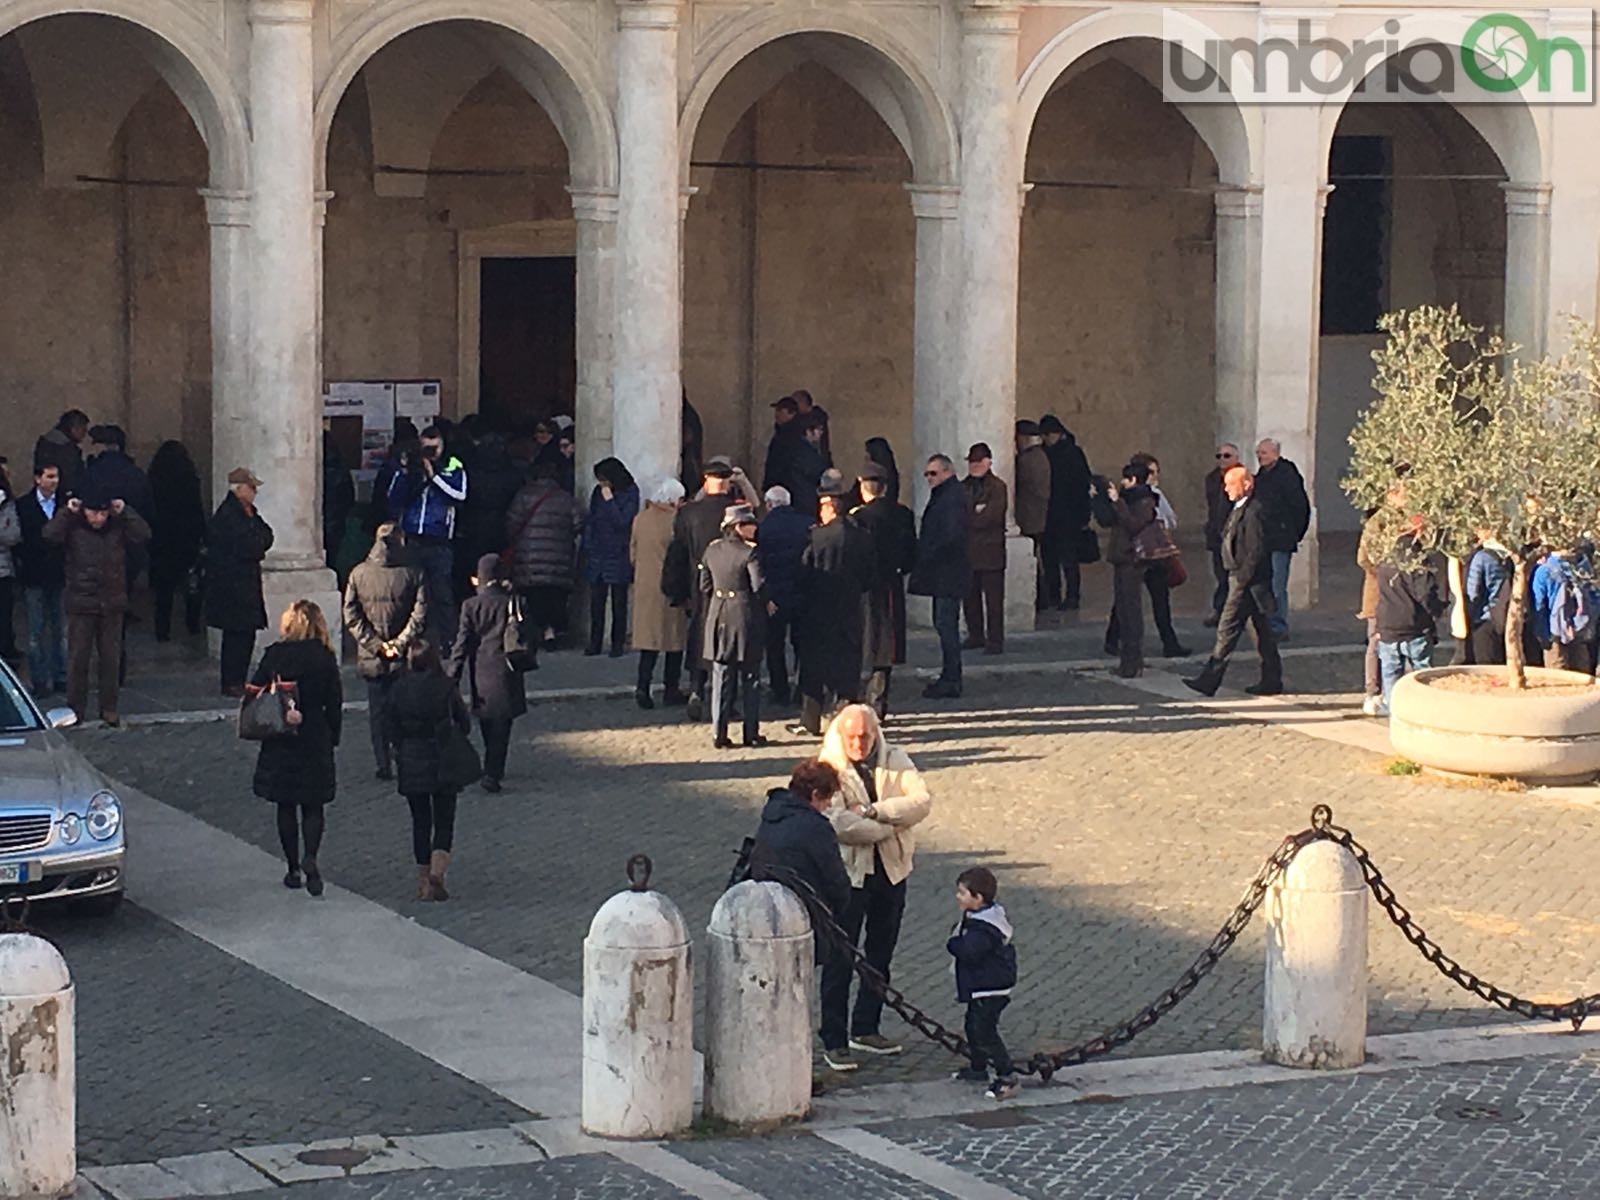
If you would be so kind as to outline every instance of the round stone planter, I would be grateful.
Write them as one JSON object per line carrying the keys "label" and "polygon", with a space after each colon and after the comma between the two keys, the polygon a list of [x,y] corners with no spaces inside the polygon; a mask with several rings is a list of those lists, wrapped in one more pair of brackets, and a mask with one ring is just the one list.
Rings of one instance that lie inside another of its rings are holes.
{"label": "round stone planter", "polygon": [[1584,689],[1541,694],[1541,689],[1479,692],[1447,690],[1431,685],[1445,677],[1467,673],[1504,678],[1504,666],[1433,668],[1405,676],[1394,687],[1390,708],[1390,739],[1396,753],[1427,768],[1452,773],[1509,777],[1546,785],[1584,782],[1600,774],[1600,688],[1590,676],[1531,666],[1526,669],[1527,679],[1584,683]]}

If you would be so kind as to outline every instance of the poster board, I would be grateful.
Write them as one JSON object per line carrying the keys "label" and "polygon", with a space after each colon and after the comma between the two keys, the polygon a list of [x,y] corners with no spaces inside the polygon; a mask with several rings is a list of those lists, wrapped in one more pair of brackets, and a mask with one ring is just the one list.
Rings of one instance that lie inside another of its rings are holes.
{"label": "poster board", "polygon": [[440,380],[349,380],[325,382],[323,394],[323,418],[337,425],[355,419],[359,420],[360,461],[353,474],[359,488],[370,487],[392,441],[398,417],[406,417],[420,429],[440,415],[442,388]]}

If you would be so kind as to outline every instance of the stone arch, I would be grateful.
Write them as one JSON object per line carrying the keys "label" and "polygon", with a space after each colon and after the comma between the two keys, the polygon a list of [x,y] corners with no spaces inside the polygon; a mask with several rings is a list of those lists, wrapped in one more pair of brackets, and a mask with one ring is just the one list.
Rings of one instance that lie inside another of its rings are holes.
{"label": "stone arch", "polygon": [[[1185,19],[1177,16],[1164,17],[1161,9],[1134,8],[1105,10],[1067,27],[1048,41],[1023,72],[1019,85],[1019,128],[1024,149],[1039,111],[1058,81],[1079,61],[1096,50],[1123,41],[1141,39],[1168,42],[1171,30],[1165,21]],[[1258,110],[1231,105],[1198,104],[1177,106],[1210,150],[1218,166],[1220,182],[1234,187],[1257,180],[1261,145],[1261,120]],[[1195,22],[1196,35],[1204,38],[1209,32]],[[1019,170],[1025,169],[1026,153],[1019,155]],[[1151,84],[1159,88],[1160,79],[1150,79]]]}
{"label": "stone arch", "polygon": [[19,0],[0,11],[0,37],[40,20],[65,15],[104,16],[132,26],[147,57],[191,116],[208,149],[212,188],[243,191],[248,185],[248,127],[243,105],[223,61],[216,39],[192,11],[169,0]]}
{"label": "stone arch", "polygon": [[330,52],[330,66],[320,85],[314,113],[315,152],[319,181],[325,172],[328,139],[337,108],[362,67],[384,47],[407,32],[443,22],[461,22],[479,27],[488,53],[529,91],[551,117],[568,148],[573,188],[607,190],[616,188],[618,159],[615,130],[600,71],[578,33],[544,6],[503,0],[420,0],[404,7],[380,6],[366,19],[357,20],[337,38]]}
{"label": "stone arch", "polygon": [[[1509,94],[1504,103],[1451,105],[1483,139],[1498,158],[1510,181],[1534,183],[1549,179],[1549,141],[1546,121],[1535,116],[1534,108],[1520,90]],[[1471,23],[1469,16],[1444,14],[1401,19],[1398,34],[1389,34],[1380,26],[1362,36],[1369,41],[1391,40],[1411,45],[1421,42],[1432,42],[1457,51]],[[1320,109],[1320,157],[1325,164],[1338,123],[1360,80],[1327,97]],[[1375,64],[1368,76],[1384,67],[1388,57]],[[1428,102],[1419,97],[1417,103]]]}
{"label": "stone arch", "polygon": [[902,146],[912,165],[914,183],[931,186],[949,185],[954,182],[959,142],[954,115],[916,55],[875,21],[844,10],[785,10],[763,10],[731,29],[695,75],[680,116],[679,141],[682,180],[687,186],[693,151],[708,107],[723,81],[732,80],[753,98],[775,79],[762,79],[747,64],[762,49],[792,37],[807,56],[844,80],[875,108]]}

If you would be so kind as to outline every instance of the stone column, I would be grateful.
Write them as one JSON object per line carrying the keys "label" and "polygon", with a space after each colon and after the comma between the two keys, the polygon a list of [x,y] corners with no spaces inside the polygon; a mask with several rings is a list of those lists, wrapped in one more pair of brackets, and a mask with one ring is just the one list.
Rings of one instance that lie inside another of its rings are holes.
{"label": "stone column", "polygon": [[1215,279],[1215,397],[1217,441],[1233,441],[1249,452],[1256,421],[1255,371],[1258,351],[1261,217],[1261,193],[1259,188],[1223,187],[1216,192]]}
{"label": "stone column", "polygon": [[252,370],[251,395],[258,436],[243,462],[264,480],[258,503],[275,536],[264,582],[269,621],[266,641],[275,637],[277,615],[288,602],[301,596],[318,602],[332,627],[337,625],[338,595],[334,575],[325,567],[317,499],[320,483],[320,382],[317,377],[317,329],[319,290],[313,123],[313,0],[253,0],[250,6],[249,85],[251,132],[252,221],[250,229],[252,298],[248,344]]}
{"label": "stone column", "polygon": [[1017,149],[1017,75],[1019,6],[1009,0],[973,0],[963,10],[961,47],[962,87],[959,227],[960,251],[959,291],[953,305],[958,363],[957,389],[948,402],[953,419],[944,451],[958,460],[971,442],[986,440],[995,451],[994,470],[1010,484],[1014,452],[1017,316],[1020,243],[1020,168]]}
{"label": "stone column", "polygon": [[208,494],[208,510],[222,500],[228,472],[244,462],[249,448],[258,444],[259,436],[250,390],[249,357],[250,244],[251,197],[247,192],[202,189],[210,230],[210,316],[212,351],[212,425],[211,484]]}
{"label": "stone column", "polygon": [[[1547,111],[1550,141],[1556,148],[1549,169],[1550,196],[1548,280],[1546,295],[1545,337],[1547,348],[1558,353],[1567,346],[1568,318],[1575,315],[1589,322],[1600,316],[1600,156],[1585,151],[1569,152],[1572,148],[1600,145],[1600,109],[1593,105],[1551,105]],[[1588,36],[1592,15],[1588,10],[1552,11],[1550,35]],[[1561,27],[1568,19],[1577,23],[1577,31]]]}
{"label": "stone column", "polygon": [[951,186],[907,185],[916,221],[913,389],[913,445],[898,451],[902,474],[902,501],[920,512],[929,492],[920,468],[927,455],[938,450],[953,454],[955,433],[951,405],[956,389],[957,364],[951,350],[951,306],[959,268],[959,190]]}
{"label": "stone column", "polygon": [[677,475],[681,440],[681,223],[677,120],[677,5],[659,0],[620,0],[618,7],[617,63],[620,172],[616,230],[617,262],[613,380],[614,392],[614,451],[638,479],[647,480]]}
{"label": "stone column", "polygon": [[593,464],[613,453],[612,349],[615,311],[616,230],[618,206],[617,193],[607,190],[570,189],[577,229],[576,298],[576,347],[577,371],[576,394],[577,470],[579,479],[589,479]]}
{"label": "stone column", "polygon": [[[1316,109],[1284,106],[1266,108],[1259,262],[1255,274],[1260,281],[1255,366],[1255,429],[1238,431],[1247,464],[1257,438],[1272,436],[1282,443],[1284,454],[1300,467],[1314,507],[1317,464],[1316,433],[1320,316],[1321,232],[1327,193]],[[1290,606],[1303,609],[1315,601],[1318,563],[1317,514],[1313,506],[1312,523],[1293,565],[1290,578]]]}
{"label": "stone column", "polygon": [[1526,358],[1537,357],[1544,351],[1546,328],[1545,288],[1550,266],[1550,248],[1551,188],[1549,184],[1509,182],[1503,184],[1507,214],[1504,325],[1506,338],[1522,348],[1521,355]]}

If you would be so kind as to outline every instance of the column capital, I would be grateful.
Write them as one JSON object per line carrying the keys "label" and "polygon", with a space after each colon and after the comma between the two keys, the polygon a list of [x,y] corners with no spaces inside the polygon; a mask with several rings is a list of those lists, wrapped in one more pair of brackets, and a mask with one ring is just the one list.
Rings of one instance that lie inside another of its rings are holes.
{"label": "column capital", "polygon": [[206,205],[208,224],[214,227],[248,227],[251,223],[251,192],[245,191],[206,188],[198,190]]}
{"label": "column capital", "polygon": [[571,199],[575,219],[579,221],[591,221],[615,224],[618,212],[618,194],[616,190],[567,187],[567,191]]}
{"label": "column capital", "polygon": [[679,4],[674,0],[617,0],[617,24],[619,29],[645,29],[672,30],[678,27],[680,19]]}
{"label": "column capital", "polygon": [[1015,38],[1019,33],[1021,5],[1017,0],[967,0],[961,10],[961,22],[964,35],[984,35]]}
{"label": "column capital", "polygon": [[310,25],[313,19],[314,0],[251,0],[248,12],[248,19],[251,25]]}
{"label": "column capital", "polygon": [[1230,219],[1240,219],[1259,218],[1262,210],[1262,193],[1260,188],[1247,186],[1238,187],[1222,186],[1213,195],[1216,214],[1219,218]]}
{"label": "column capital", "polygon": [[335,197],[334,191],[318,191],[313,194],[313,220],[316,227],[321,228],[325,226],[326,222],[328,202]]}
{"label": "column capital", "polygon": [[914,214],[917,219],[938,220],[953,220],[957,218],[959,209],[960,188],[952,185],[929,185],[909,183],[904,185],[910,196]]}
{"label": "column capital", "polygon": [[1545,183],[1533,183],[1510,181],[1499,185],[1504,192],[1507,216],[1546,216],[1550,213],[1552,185]]}
{"label": "column capital", "polygon": [[679,203],[680,219],[686,219],[691,200],[701,190],[696,186],[686,186],[681,189]]}

